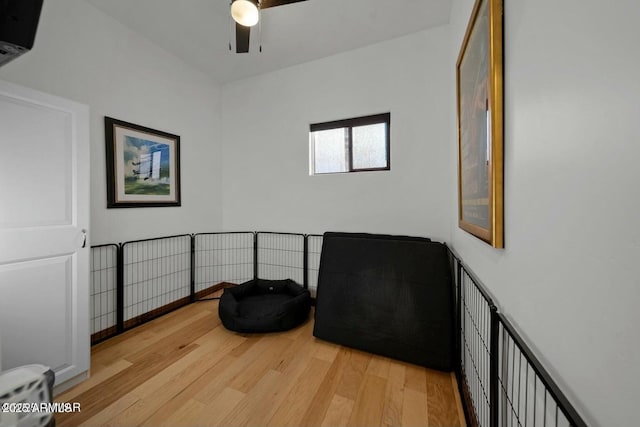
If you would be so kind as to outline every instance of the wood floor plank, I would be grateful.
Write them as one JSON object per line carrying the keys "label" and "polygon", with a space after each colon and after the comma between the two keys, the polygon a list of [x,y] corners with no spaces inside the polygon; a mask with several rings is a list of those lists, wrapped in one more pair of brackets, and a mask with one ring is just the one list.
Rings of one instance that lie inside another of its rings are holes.
{"label": "wood floor plank", "polygon": [[406,364],[405,377],[405,387],[412,389],[421,393],[426,393],[427,389],[426,390],[427,379],[426,370],[425,368],[410,364]]}
{"label": "wood floor plank", "polygon": [[451,384],[451,378],[452,372],[446,372],[430,369],[425,369],[426,381],[429,384],[436,384],[445,387],[449,387]]}
{"label": "wood floor plank", "polygon": [[110,365],[101,369],[97,370],[97,374],[93,369],[95,365],[92,364],[92,367],[89,379],[83,382],[77,386],[59,395],[55,399],[56,402],[69,402],[75,399],[79,395],[107,380],[114,375],[130,367],[133,363],[122,359],[116,360]]}
{"label": "wood floor plank", "polygon": [[312,334],[314,322],[314,308],[312,307],[309,318],[305,320],[303,324],[296,328],[292,330],[287,332],[287,334],[290,338],[295,339],[304,334],[305,335]]}
{"label": "wood floor plank", "polygon": [[402,415],[405,379],[405,365],[395,362],[390,362],[387,384],[387,388],[385,394],[386,398],[382,418],[382,425],[387,426],[397,426],[402,425]]}
{"label": "wood floor plank", "polygon": [[[89,427],[98,426],[107,426],[112,419],[119,414],[125,412],[130,407],[136,403],[139,399],[138,397],[132,394],[127,394],[109,405],[101,409],[84,421],[80,420],[77,416],[71,417],[67,420],[67,425],[74,426],[85,426]],[[56,417],[56,421],[60,420],[57,413]],[[57,426],[61,425],[58,421]]]}
{"label": "wood floor plank", "polygon": [[[339,349],[328,371],[313,398],[313,405],[309,406],[301,421],[301,426],[316,426],[321,424],[326,417],[327,412],[334,399],[338,385],[350,356],[348,352],[343,349]],[[316,343],[316,345],[324,346],[324,343]],[[340,399],[336,404],[344,403]],[[353,400],[345,399],[348,400],[353,404]]]}
{"label": "wood floor plank", "polygon": [[255,383],[255,385],[229,413],[221,422],[220,424],[224,426],[239,426],[248,425],[252,410],[262,402],[269,401],[270,395],[277,387],[282,373],[272,370],[270,370],[262,374],[260,380]]}
{"label": "wood floor plank", "polygon": [[390,365],[390,359],[381,356],[379,357],[372,358],[367,368],[366,373],[370,375],[375,375],[382,378],[387,379],[389,375]]}
{"label": "wood floor plank", "polygon": [[195,397],[202,387],[203,379],[209,378],[217,372],[224,369],[224,359],[230,350],[240,344],[245,338],[223,331],[224,336],[222,344],[211,347],[211,343],[203,344],[198,351],[198,358],[194,360],[181,372],[177,373],[167,382],[161,386],[163,391],[147,395],[144,399],[150,401],[149,406],[155,405],[156,409],[145,418],[144,424],[153,425],[169,416]]}
{"label": "wood floor plank", "polygon": [[319,359],[328,361],[329,362],[333,362],[335,359],[341,348],[339,345],[314,338],[314,343],[315,343],[313,356]]}
{"label": "wood floor plank", "polygon": [[140,333],[135,329],[112,338],[97,345],[92,348],[91,355],[92,364],[96,364],[100,366],[108,366],[112,361],[122,359],[127,355],[134,351],[138,351],[140,348],[158,341],[160,339],[154,330],[149,329]]}
{"label": "wood floor plank", "polygon": [[430,383],[427,385],[428,425],[439,426],[460,426],[454,392],[450,382],[446,386],[444,385]]}
{"label": "wood floor plank", "polygon": [[92,348],[92,378],[59,396],[55,400],[81,403],[81,413],[56,414],[57,426],[226,426],[245,425],[356,426],[371,425],[394,426],[464,426],[464,417],[455,376],[329,343],[312,337],[313,319],[293,331],[271,334],[239,334],[225,330],[217,317],[217,301],[207,301],[187,306]]}
{"label": "wood floor plank", "polygon": [[155,354],[150,354],[148,358],[140,361],[121,371],[109,379],[83,393],[78,396],[73,400],[81,404],[82,411],[78,413],[62,413],[56,418],[60,427],[83,422],[97,413],[104,407],[114,402],[140,384],[159,374],[166,368],[196,348],[196,344],[190,344],[175,351],[171,354],[162,356]]}
{"label": "wood floor plank", "polygon": [[369,363],[372,357],[371,355],[354,349],[346,349],[349,357],[347,364],[339,381],[339,385],[336,393],[348,399],[355,401],[359,392],[360,386]]}
{"label": "wood floor plank", "polygon": [[[213,400],[209,405],[201,404],[207,409],[204,416],[200,417],[197,423],[191,424],[194,426],[222,426],[222,420],[229,415],[229,413],[235,409],[245,396],[245,394],[230,388],[224,388],[217,398]],[[150,427],[153,424],[149,424]]]}
{"label": "wood floor plank", "polygon": [[289,335],[293,341],[292,344],[287,346],[271,366],[275,370],[281,372],[285,371],[290,363],[298,358],[302,352],[302,349],[307,346],[312,342],[313,338],[311,334],[311,328],[306,324],[301,327],[300,330],[308,332],[303,334]]}
{"label": "wood floor plank", "polygon": [[467,426],[461,397],[460,397],[458,385],[455,373],[452,372],[450,377],[451,381],[452,388],[454,391],[454,395],[456,402],[456,408],[459,422],[461,426],[465,427]]}
{"label": "wood floor plank", "polygon": [[[181,406],[171,415],[158,423],[153,425],[157,427],[188,427],[196,425],[202,425],[201,421],[209,411],[208,407],[200,402],[193,400],[188,400],[185,404]],[[143,425],[151,425],[146,423]]]}
{"label": "wood floor plank", "polygon": [[[237,358],[241,357],[259,341],[255,335],[253,339],[249,339],[245,340],[242,344],[233,349],[230,353],[230,355],[235,357]],[[249,336],[247,335],[243,335],[248,338]]]}
{"label": "wood floor plank", "polygon": [[236,357],[230,356],[233,360],[223,369],[216,373],[213,378],[205,378],[197,384],[202,388],[193,397],[205,404],[216,398],[217,394],[221,392],[236,376],[240,375],[259,358],[269,348],[270,344],[268,337],[257,337],[254,345],[244,352],[241,357]]}
{"label": "wood floor plank", "polygon": [[355,426],[377,426],[381,424],[386,390],[387,380],[375,375],[365,374],[364,379],[362,383],[357,397],[354,403],[354,408],[348,424]]}
{"label": "wood floor plank", "polygon": [[160,356],[164,356],[194,343],[198,338],[214,329],[210,318],[206,316],[178,330],[158,341],[126,356],[124,359],[134,363],[148,359],[148,354],[153,353]]}
{"label": "wood floor plank", "polygon": [[302,419],[308,407],[313,404],[313,397],[330,367],[330,363],[316,358],[311,358],[304,372],[302,373],[282,404],[271,418],[267,424],[269,426],[299,426]]}
{"label": "wood floor plank", "polygon": [[108,366],[111,361],[123,358],[134,352],[139,351],[140,349],[153,344],[203,318],[212,318],[213,314],[211,310],[207,310],[204,306],[198,309],[189,307],[189,316],[184,315],[185,311],[181,310],[177,310],[148,323],[144,324],[122,334],[98,344],[92,348],[92,363]]}
{"label": "wood floor plank", "polygon": [[291,360],[283,371],[281,371],[280,381],[277,386],[272,391],[268,399],[259,402],[248,412],[247,421],[247,425],[262,425],[273,417],[279,408],[288,397],[292,390],[304,376],[312,357],[312,351],[309,347],[312,345],[312,341],[299,336],[295,341],[305,343],[305,347],[300,347],[297,356]]}
{"label": "wood floor plank", "polygon": [[351,400],[336,394],[330,402],[326,415],[320,425],[323,427],[347,427],[353,410],[354,402]]}
{"label": "wood floor plank", "polygon": [[403,399],[402,426],[413,427],[429,426],[428,419],[428,409],[427,394],[422,392],[417,391],[405,386]]}
{"label": "wood floor plank", "polygon": [[[102,406],[107,406],[139,387],[144,388],[143,384],[149,380],[156,381],[165,376],[156,376],[191,352],[200,347],[192,341],[212,330],[205,318],[201,318],[192,324],[184,325],[182,329],[176,331],[166,338],[167,344],[163,347],[156,343],[144,348],[150,351],[139,350],[131,356],[131,366],[118,372],[117,374],[73,398],[81,404],[82,410],[74,419],[78,422],[82,422],[100,412]],[[64,426],[69,414],[61,414],[58,418],[60,425]],[[138,406],[142,403],[136,402]],[[137,394],[139,400],[141,396]]]}
{"label": "wood floor plank", "polygon": [[[147,420],[144,425],[149,427],[158,426],[163,426],[170,427],[179,425],[190,426],[199,426],[203,427],[210,426],[223,426],[222,421],[239,403],[244,398],[245,394],[233,389],[225,388],[218,397],[212,404],[206,405],[198,401],[192,399],[188,401],[176,411],[171,414],[163,420]],[[184,415],[191,421],[188,423],[180,422],[181,414],[189,411],[193,411]]]}
{"label": "wood floor plank", "polygon": [[242,337],[236,337],[219,329],[214,329],[211,333],[207,334],[209,341],[167,368],[162,375],[156,376],[147,381],[131,392],[140,397],[137,402],[112,420],[112,425],[122,425],[126,423],[132,423],[136,425],[146,423],[146,419],[153,418],[158,411],[162,412],[159,417],[155,417],[153,421],[163,418],[177,410],[189,400],[192,395],[185,395],[184,391],[194,382],[213,368],[225,352],[241,341]]}
{"label": "wood floor plank", "polygon": [[160,408],[150,417],[145,420],[143,424],[151,426],[162,421],[173,414],[176,410],[190,400],[196,400],[206,406],[212,405],[217,401],[223,388],[220,389],[221,391],[218,395],[212,397],[210,401],[204,402],[196,398],[196,397],[202,390],[212,379],[217,377],[215,373],[223,372],[236,361],[235,357],[226,354],[203,374],[184,388],[183,390],[178,393],[168,402]]}
{"label": "wood floor plank", "polygon": [[273,345],[269,345],[262,353],[259,358],[258,357],[234,378],[229,384],[230,387],[235,389],[244,393],[248,393],[271,367],[274,359],[278,359],[283,352],[293,344],[292,340],[285,336],[273,337]]}

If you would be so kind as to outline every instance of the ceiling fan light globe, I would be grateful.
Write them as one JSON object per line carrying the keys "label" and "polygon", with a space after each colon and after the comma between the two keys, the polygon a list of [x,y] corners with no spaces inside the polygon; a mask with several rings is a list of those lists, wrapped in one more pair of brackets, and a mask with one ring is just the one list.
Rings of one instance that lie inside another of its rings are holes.
{"label": "ceiling fan light globe", "polygon": [[249,27],[255,26],[258,22],[259,18],[259,13],[257,5],[253,2],[248,0],[235,0],[231,6],[231,14],[234,20],[239,24],[244,26]]}

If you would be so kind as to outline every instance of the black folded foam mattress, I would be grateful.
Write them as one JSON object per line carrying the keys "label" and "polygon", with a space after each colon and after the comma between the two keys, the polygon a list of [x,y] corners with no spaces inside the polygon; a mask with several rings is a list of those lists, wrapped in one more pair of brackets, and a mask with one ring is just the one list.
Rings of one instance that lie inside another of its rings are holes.
{"label": "black folded foam mattress", "polygon": [[314,336],[329,341],[377,354],[444,371],[452,371],[454,356],[454,296],[451,277],[451,270],[446,245],[423,238],[355,233],[339,233],[329,232],[324,234],[319,271],[315,315]]}

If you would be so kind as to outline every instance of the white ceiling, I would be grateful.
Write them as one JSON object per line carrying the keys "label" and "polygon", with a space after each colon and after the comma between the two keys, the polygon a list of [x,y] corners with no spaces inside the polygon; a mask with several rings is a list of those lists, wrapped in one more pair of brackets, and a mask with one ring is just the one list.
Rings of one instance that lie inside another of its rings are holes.
{"label": "white ceiling", "polygon": [[[96,7],[186,62],[210,75],[220,84],[268,72],[339,53],[448,23],[451,5],[449,0],[311,0],[267,9],[262,12],[262,53],[258,52],[257,43],[259,39],[257,27],[252,28],[250,53],[235,54],[235,35],[229,16],[229,0],[86,0]],[[228,46],[230,39],[234,48],[231,53]]]}

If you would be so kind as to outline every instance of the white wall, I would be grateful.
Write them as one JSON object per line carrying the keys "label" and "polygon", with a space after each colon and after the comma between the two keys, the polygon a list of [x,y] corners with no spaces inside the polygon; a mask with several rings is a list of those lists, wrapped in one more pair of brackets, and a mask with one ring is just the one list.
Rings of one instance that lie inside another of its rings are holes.
{"label": "white wall", "polygon": [[[34,49],[0,69],[0,78],[39,90],[83,102],[91,107],[91,244],[108,243],[162,235],[219,229],[221,225],[221,181],[220,164],[219,87],[203,74],[194,70],[175,57],[134,33],[82,0],[54,0],[44,4]],[[182,207],[165,208],[106,209],[106,178],[104,124],[104,115],[180,135],[181,149]]]}
{"label": "white wall", "polygon": [[[505,250],[495,250],[452,225],[453,245],[493,293],[505,312],[513,319],[591,426],[637,426],[640,376],[639,359],[640,289],[639,285],[640,229],[638,225],[640,168],[637,161],[640,156],[640,58],[638,52],[640,3],[630,0],[605,3],[588,0],[530,0],[505,2]],[[449,65],[451,97],[455,96],[455,63],[474,1],[454,0],[451,18],[452,49]],[[455,135],[451,143],[450,164],[455,164]],[[452,108],[451,129],[455,129],[455,112]],[[455,168],[449,168],[450,177],[455,177]]]}
{"label": "white wall", "polygon": [[[448,119],[452,102],[446,83],[448,74],[449,36],[447,26],[427,31],[223,86],[224,170],[223,227],[228,230],[257,229],[311,233],[319,233],[330,230],[413,234],[443,239],[449,236],[451,209],[448,196],[450,180],[447,143],[451,138]],[[308,124],[379,113],[391,111],[391,171],[309,176]]]}

